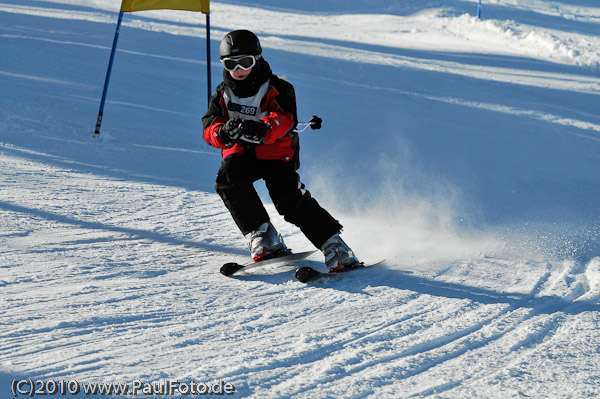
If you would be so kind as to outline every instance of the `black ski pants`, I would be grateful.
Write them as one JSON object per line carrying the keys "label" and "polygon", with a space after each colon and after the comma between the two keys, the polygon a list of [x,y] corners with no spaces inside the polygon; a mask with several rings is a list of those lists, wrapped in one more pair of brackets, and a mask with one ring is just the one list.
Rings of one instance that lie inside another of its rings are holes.
{"label": "black ski pants", "polygon": [[287,162],[275,160],[258,160],[252,156],[233,154],[223,160],[218,172],[215,184],[215,189],[222,199],[240,230],[245,235],[253,231],[265,222],[269,221],[269,217],[260,198],[252,184],[262,178],[277,210],[284,218],[288,222],[296,225],[317,248],[321,247],[328,238],[341,231],[342,225],[320,206],[301,182],[293,162]]}

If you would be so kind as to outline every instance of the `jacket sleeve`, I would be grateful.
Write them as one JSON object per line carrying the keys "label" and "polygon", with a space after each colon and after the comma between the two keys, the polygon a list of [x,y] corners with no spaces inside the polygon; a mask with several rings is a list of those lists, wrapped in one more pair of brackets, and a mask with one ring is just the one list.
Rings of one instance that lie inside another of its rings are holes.
{"label": "jacket sleeve", "polygon": [[219,85],[210,98],[208,110],[202,119],[203,129],[203,138],[211,146],[221,149],[226,149],[227,147],[220,138],[218,134],[219,129],[227,122],[228,118],[226,108],[225,109],[222,93],[222,85]]}
{"label": "jacket sleeve", "polygon": [[272,90],[269,90],[265,103],[267,111],[271,113],[262,118],[263,122],[267,123],[270,127],[264,140],[264,144],[270,144],[291,133],[297,124],[296,105],[296,98],[293,86],[289,83],[275,76],[272,79]]}

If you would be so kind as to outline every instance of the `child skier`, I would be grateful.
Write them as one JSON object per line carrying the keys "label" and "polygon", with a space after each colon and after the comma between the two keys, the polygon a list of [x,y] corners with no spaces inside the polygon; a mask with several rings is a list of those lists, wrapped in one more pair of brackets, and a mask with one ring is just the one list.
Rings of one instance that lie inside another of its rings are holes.
{"label": "child skier", "polygon": [[299,151],[298,134],[294,130],[297,124],[295,91],[292,85],[273,74],[269,65],[262,56],[262,49],[257,35],[247,30],[235,30],[225,35],[220,44],[220,59],[224,67],[223,80],[217,87],[210,100],[208,110],[202,119],[204,139],[211,145],[222,150],[223,160],[217,174],[215,188],[244,236],[249,239],[249,247],[253,260],[258,261],[290,252],[273,225],[253,185],[256,180],[263,179],[277,211],[289,222],[297,226],[314,245],[324,253],[326,266],[331,273],[359,264],[356,256],[339,235],[342,225],[320,206],[301,182],[296,171],[299,167]]}

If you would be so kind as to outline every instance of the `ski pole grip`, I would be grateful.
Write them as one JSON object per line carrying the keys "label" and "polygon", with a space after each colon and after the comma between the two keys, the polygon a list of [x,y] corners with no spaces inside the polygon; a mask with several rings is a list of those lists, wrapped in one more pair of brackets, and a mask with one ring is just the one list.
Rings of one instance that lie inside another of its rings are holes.
{"label": "ski pole grip", "polygon": [[294,131],[297,133],[300,133],[306,130],[310,126],[312,130],[317,130],[321,128],[322,123],[322,119],[316,115],[313,115],[309,121],[305,122],[301,122],[297,123],[297,126],[302,126],[302,128],[298,129],[297,127]]}
{"label": "ski pole grip", "polygon": [[312,115],[314,116],[309,120],[310,126],[312,130],[317,130],[321,128],[322,123],[322,119],[316,115]]}

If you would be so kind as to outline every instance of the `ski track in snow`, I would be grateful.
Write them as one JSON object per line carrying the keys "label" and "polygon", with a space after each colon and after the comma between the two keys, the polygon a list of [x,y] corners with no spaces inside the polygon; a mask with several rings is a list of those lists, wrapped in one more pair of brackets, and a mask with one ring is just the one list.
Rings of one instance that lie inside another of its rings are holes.
{"label": "ski track in snow", "polygon": [[[262,268],[226,279],[217,272],[222,262],[247,260],[246,244],[208,181],[197,182],[188,168],[218,167],[218,153],[174,135],[166,138],[149,129],[136,137],[114,127],[97,140],[71,128],[80,125],[64,105],[65,122],[51,118],[51,103],[95,104],[95,83],[73,77],[60,78],[33,67],[18,71],[0,64],[0,84],[21,90],[3,102],[22,112],[9,115],[0,109],[0,300],[0,396],[7,396],[12,378],[76,379],[82,382],[154,382],[165,378],[210,382],[222,379],[236,386],[235,397],[252,398],[511,397],[590,398],[599,396],[600,258],[597,253],[558,257],[518,241],[523,237],[475,237],[421,221],[418,208],[397,227],[394,211],[386,209],[389,219],[353,222],[347,232],[358,252],[372,254],[371,244],[390,245],[372,235],[387,229],[395,234],[385,264],[331,282],[303,285],[292,279],[296,265]],[[262,9],[276,24],[270,27],[254,16],[259,8],[214,3],[214,21],[236,13],[212,33],[218,36],[245,20],[255,24],[266,48],[354,63],[361,69],[371,66],[436,73],[447,79],[467,77],[482,82],[504,83],[518,94],[541,89],[595,100],[600,92],[600,79],[591,70],[599,66],[598,37],[498,20],[486,21],[437,9],[406,17],[387,15],[314,15]],[[20,17],[19,22],[0,33],[1,40],[36,51],[55,44],[106,55],[108,41],[79,38],[68,22],[114,24],[119,1],[43,0],[26,4],[0,3],[0,18]],[[591,148],[600,140],[600,121],[594,113],[573,105],[503,104],[495,99],[473,100],[408,86],[381,87],[330,76],[317,77],[310,83],[370,94],[372,90],[416,102],[426,101],[525,119],[541,131],[549,124],[558,126],[560,143],[580,143]],[[203,28],[193,27],[199,16],[155,11],[146,18],[128,17],[123,26],[140,31],[203,37]],[[179,129],[161,118],[193,119],[195,110],[128,98],[109,98],[108,104],[128,110],[120,116],[146,128],[137,111],[160,116],[162,133]],[[599,23],[599,8],[533,0],[513,0],[490,4],[592,24]],[[119,49],[120,54],[143,58],[147,63],[203,64],[203,60],[130,48]],[[299,231],[284,222],[269,203],[268,210],[290,247],[298,251],[312,248]],[[53,19],[60,34],[39,34],[33,18]],[[486,54],[515,57],[516,67],[476,61]],[[431,54],[445,50],[472,54],[473,62],[451,61]],[[409,43],[425,53],[418,57],[399,47],[385,45],[389,31],[399,43]],[[349,34],[365,17],[374,22],[359,35]],[[319,253],[298,264],[321,267]],[[330,29],[305,29],[324,20],[335,22]],[[31,104],[25,100],[31,89],[40,95]],[[534,61],[531,68],[523,67],[526,57]],[[391,23],[399,23],[404,29],[390,30]],[[278,35],[286,23],[290,34]]]}
{"label": "ski track in snow", "polygon": [[[318,392],[355,397],[394,395],[400,385],[408,397],[425,397],[456,391],[457,397],[522,372],[532,355],[540,355],[555,341],[568,340],[569,316],[599,311],[598,258],[585,265],[573,261],[554,264],[532,263],[520,266],[537,279],[529,292],[499,292],[467,285],[451,276],[463,267],[485,270],[515,267],[511,262],[490,258],[473,265],[459,265],[434,279],[381,267],[379,271],[367,271],[364,284],[358,276],[345,278],[335,283],[305,287],[290,282],[292,268],[254,279],[252,274],[215,284],[220,279],[213,264],[220,259],[218,246],[204,241],[236,241],[233,226],[213,194],[178,192],[169,187],[98,178],[4,155],[2,169],[14,172],[2,182],[11,194],[0,203],[3,225],[2,246],[12,248],[3,255],[3,307],[11,317],[11,329],[3,328],[2,364],[23,374],[81,380],[187,378],[215,375],[235,384],[242,397],[309,397]],[[220,248],[221,254],[242,255],[242,243],[230,249]],[[148,364],[161,364],[160,375],[145,374]],[[218,296],[214,290],[229,291],[231,298]],[[215,237],[215,227],[220,225],[223,238]],[[194,209],[203,217],[192,218],[189,209]],[[443,292],[447,300],[431,301]],[[182,374],[181,363],[193,366]],[[17,205],[26,196],[29,207]],[[485,366],[473,369],[473,362]],[[355,320],[351,326],[343,320]]]}

